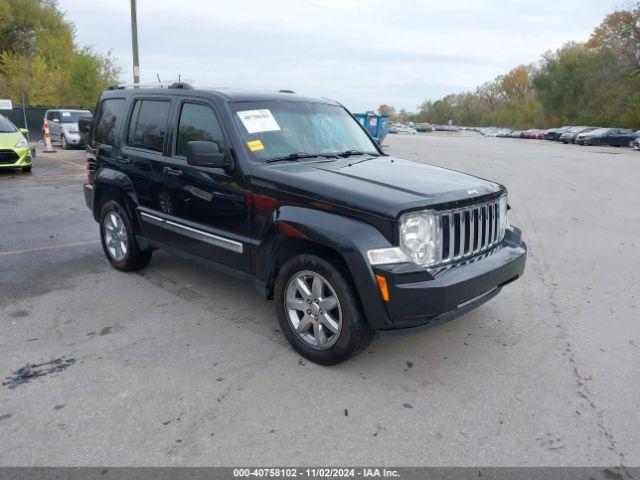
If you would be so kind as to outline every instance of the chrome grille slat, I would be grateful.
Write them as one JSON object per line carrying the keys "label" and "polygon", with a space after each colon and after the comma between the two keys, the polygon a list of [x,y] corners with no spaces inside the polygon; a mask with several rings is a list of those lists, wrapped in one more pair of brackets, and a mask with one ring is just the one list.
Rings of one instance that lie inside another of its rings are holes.
{"label": "chrome grille slat", "polygon": [[486,244],[486,206],[484,205],[480,207],[481,215],[481,219],[480,219],[482,235],[481,242],[481,249],[484,249]]}
{"label": "chrome grille slat", "polygon": [[[454,260],[460,259],[462,255],[462,231],[461,227],[462,217],[461,212],[453,213],[454,221],[454,235],[457,229],[458,234],[455,236],[454,249]],[[456,251],[458,252],[456,255]]]}
{"label": "chrome grille slat", "polygon": [[459,256],[460,258],[466,255],[467,251],[466,250],[466,217],[467,211],[460,211],[460,243]]}
{"label": "chrome grille slat", "polygon": [[493,243],[493,204],[492,206],[491,204],[487,206],[488,216],[488,227],[487,244],[490,245]]}
{"label": "chrome grille slat", "polygon": [[476,222],[477,235],[476,250],[474,251],[478,252],[483,249],[482,248],[482,215],[482,211],[480,207],[479,206],[476,210],[477,217]]}
{"label": "chrome grille slat", "polygon": [[495,227],[494,240],[495,238],[494,243],[497,243],[500,239],[498,238],[499,212],[499,202],[494,203],[494,209],[495,213],[494,218],[496,219],[495,222],[494,229]]}
{"label": "chrome grille slat", "polygon": [[470,228],[469,239],[469,252],[472,253],[475,251],[474,239],[475,233],[475,209],[471,209],[470,211],[469,209],[469,217],[470,221],[469,224]]}
{"label": "chrome grille slat", "polygon": [[449,234],[449,249],[448,258],[453,259],[454,257],[455,234],[454,219],[454,213],[452,212],[448,214]]}
{"label": "chrome grille slat", "polygon": [[472,257],[485,252],[502,241],[504,234],[499,227],[499,201],[493,201],[448,211],[439,212],[439,234],[441,238],[442,249],[440,253],[441,259],[440,265],[448,264]]}

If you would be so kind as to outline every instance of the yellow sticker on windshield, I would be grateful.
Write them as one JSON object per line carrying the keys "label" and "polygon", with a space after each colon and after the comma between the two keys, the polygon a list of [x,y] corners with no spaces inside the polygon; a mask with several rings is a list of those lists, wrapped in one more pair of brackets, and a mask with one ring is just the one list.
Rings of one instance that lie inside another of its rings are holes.
{"label": "yellow sticker on windshield", "polygon": [[262,140],[253,140],[255,141],[251,141],[247,142],[247,145],[252,152],[264,150],[265,148],[261,141]]}

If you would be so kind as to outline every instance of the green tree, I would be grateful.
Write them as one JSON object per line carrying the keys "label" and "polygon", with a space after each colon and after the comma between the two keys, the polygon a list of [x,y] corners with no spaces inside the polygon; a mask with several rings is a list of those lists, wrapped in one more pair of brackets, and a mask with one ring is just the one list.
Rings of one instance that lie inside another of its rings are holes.
{"label": "green tree", "polygon": [[587,45],[587,47],[601,49],[605,48],[613,51],[621,61],[622,67],[628,72],[636,74],[640,71],[640,2],[637,2],[634,8],[627,10],[617,11],[607,16],[601,24],[594,31]]}
{"label": "green tree", "polygon": [[607,98],[602,96],[605,91],[609,96],[617,78],[617,60],[609,49],[596,50],[588,48],[583,44],[573,44],[567,45],[554,54],[547,54],[545,63],[534,79],[533,83],[542,106],[552,125],[567,124],[605,124],[613,119],[602,111],[602,104]]}
{"label": "green tree", "polygon": [[91,48],[78,46],[74,41],[74,26],[65,19],[55,0],[0,0],[0,92],[0,96],[21,104],[23,96],[29,104],[62,105],[93,107],[101,91],[109,84],[115,82],[119,72],[111,56],[94,52]]}
{"label": "green tree", "polygon": [[378,107],[377,113],[381,115],[386,115],[390,117],[394,116],[396,112],[395,108],[392,106],[385,104],[383,104]]}

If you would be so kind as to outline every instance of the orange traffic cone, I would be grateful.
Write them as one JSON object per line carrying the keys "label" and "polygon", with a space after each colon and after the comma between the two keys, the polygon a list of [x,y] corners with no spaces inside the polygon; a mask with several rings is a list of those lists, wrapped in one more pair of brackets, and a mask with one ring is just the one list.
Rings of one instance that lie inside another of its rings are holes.
{"label": "orange traffic cone", "polygon": [[46,121],[45,119],[44,126],[44,132],[45,130],[44,136],[45,150],[44,148],[43,153],[56,153],[56,149],[55,151],[52,146],[49,128],[47,119]]}

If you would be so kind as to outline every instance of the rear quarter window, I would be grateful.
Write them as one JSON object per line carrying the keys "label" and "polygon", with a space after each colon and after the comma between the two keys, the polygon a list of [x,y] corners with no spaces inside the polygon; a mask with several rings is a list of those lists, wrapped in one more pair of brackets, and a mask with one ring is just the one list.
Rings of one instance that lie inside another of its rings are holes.
{"label": "rear quarter window", "polygon": [[113,99],[106,99],[102,101],[99,110],[98,117],[95,123],[94,136],[94,141],[101,144],[114,146],[117,141],[117,133],[122,122],[126,104],[126,99],[115,98]]}

